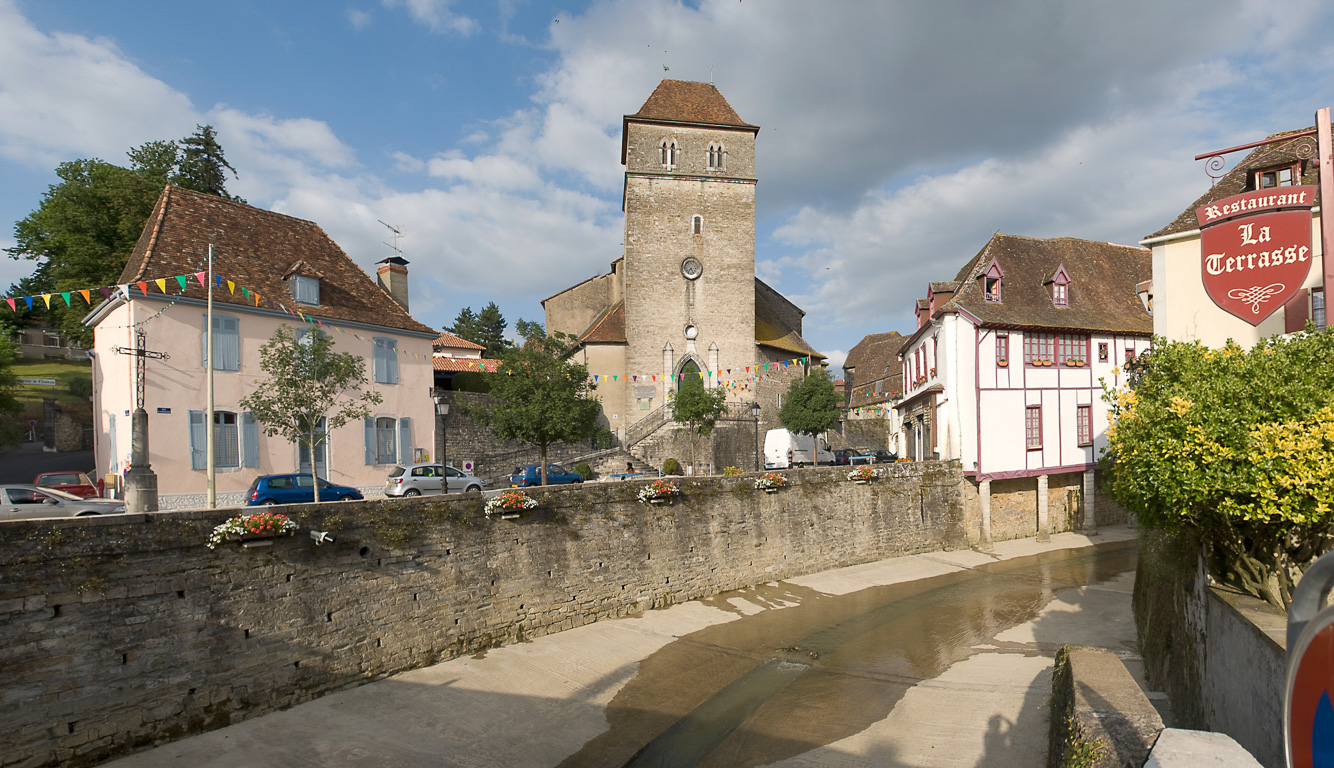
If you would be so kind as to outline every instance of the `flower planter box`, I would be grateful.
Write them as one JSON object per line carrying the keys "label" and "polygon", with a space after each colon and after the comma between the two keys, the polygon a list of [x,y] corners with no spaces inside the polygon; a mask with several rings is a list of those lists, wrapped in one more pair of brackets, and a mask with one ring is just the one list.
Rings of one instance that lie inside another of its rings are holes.
{"label": "flower planter box", "polygon": [[869,483],[870,481],[869,480],[861,479],[855,479],[853,482],[860,485],[865,485]]}
{"label": "flower planter box", "polygon": [[648,500],[651,505],[671,505],[674,501],[672,497],[658,497],[656,498],[652,498]]}
{"label": "flower planter box", "polygon": [[763,491],[768,494],[773,494],[777,493],[782,489],[778,488],[764,488]]}

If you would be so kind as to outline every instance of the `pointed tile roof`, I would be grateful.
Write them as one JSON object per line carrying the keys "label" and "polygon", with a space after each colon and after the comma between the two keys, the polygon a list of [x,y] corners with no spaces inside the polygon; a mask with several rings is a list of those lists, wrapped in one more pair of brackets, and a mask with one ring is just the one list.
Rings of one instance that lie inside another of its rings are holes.
{"label": "pointed tile roof", "polygon": [[443,331],[432,342],[433,348],[448,348],[461,349],[484,350],[487,348],[483,345],[477,344],[450,333]]}
{"label": "pointed tile roof", "polygon": [[[1150,235],[1145,240],[1200,229],[1195,210],[1210,203],[1248,191],[1251,172],[1303,161],[1301,184],[1319,185],[1316,140],[1316,136],[1301,136],[1290,140],[1261,146],[1249,153],[1202,195],[1166,226]],[[1299,133],[1313,129],[1309,127],[1274,134],[1267,138],[1276,138],[1288,133]],[[1316,201],[1319,206],[1319,193],[1317,188]]]}
{"label": "pointed tile roof", "polygon": [[624,300],[605,309],[577,339],[582,343],[628,343],[626,331]]}
{"label": "pointed tile roof", "polygon": [[[1146,248],[1070,238],[1041,239],[997,233],[959,272],[960,285],[945,309],[962,309],[987,325],[1152,334],[1152,320],[1136,294],[1137,283],[1152,277],[1151,252]],[[1063,265],[1071,280],[1068,307],[1055,307],[1045,278]],[[1000,303],[986,302],[980,278],[993,259],[1000,263],[1003,273]]]}
{"label": "pointed tile roof", "polygon": [[[169,185],[163,190],[120,277],[119,284],[191,274],[208,270],[208,251],[213,246],[213,274],[236,285],[234,294],[224,285],[214,292],[214,303],[278,309],[278,304],[318,318],[359,322],[434,336],[436,331],[412,318],[315,223],[234,201]],[[299,264],[301,274],[320,276],[319,305],[297,305],[284,278]],[[190,281],[184,295],[202,299],[207,295],[198,281]],[[252,297],[257,293],[261,298],[257,306]]]}
{"label": "pointed tile roof", "polygon": [[669,79],[663,79],[637,113],[625,116],[627,120],[632,119],[730,126],[758,130],[758,126],[745,123],[713,84]]}

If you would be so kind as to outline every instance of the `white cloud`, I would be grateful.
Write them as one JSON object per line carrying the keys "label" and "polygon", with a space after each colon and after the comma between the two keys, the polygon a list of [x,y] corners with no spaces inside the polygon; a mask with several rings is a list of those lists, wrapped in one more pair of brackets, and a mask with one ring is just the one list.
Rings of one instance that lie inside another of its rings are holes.
{"label": "white cloud", "polygon": [[452,11],[453,0],[382,0],[386,8],[405,8],[414,22],[424,25],[434,33],[451,33],[466,36],[478,31],[481,27],[476,20],[469,17],[456,14]]}
{"label": "white cloud", "polygon": [[0,0],[0,156],[31,168],[47,168],[72,157],[98,156],[111,162],[123,162],[125,150],[149,140],[189,135],[195,125],[190,99],[132,65],[113,41],[63,34],[44,34],[33,27],[9,0]]}
{"label": "white cloud", "polygon": [[348,19],[353,28],[359,30],[366,28],[370,25],[372,18],[369,12],[357,9],[348,9],[347,14]]}
{"label": "white cloud", "polygon": [[826,358],[826,363],[831,374],[831,378],[836,379],[842,378],[842,370],[847,354],[846,350],[838,349],[833,349],[822,353]]}

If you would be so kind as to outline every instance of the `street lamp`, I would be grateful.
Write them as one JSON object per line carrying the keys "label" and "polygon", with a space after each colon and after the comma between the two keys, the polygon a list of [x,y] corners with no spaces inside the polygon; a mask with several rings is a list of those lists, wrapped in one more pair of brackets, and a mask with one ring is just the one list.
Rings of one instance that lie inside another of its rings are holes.
{"label": "street lamp", "polygon": [[758,473],[760,469],[760,457],[761,449],[758,437],[758,428],[759,418],[761,411],[761,407],[757,400],[751,404],[750,409],[754,420],[755,442],[755,469]]}
{"label": "street lamp", "polygon": [[445,465],[446,452],[446,418],[450,409],[450,404],[443,395],[435,395],[433,399],[435,403],[436,427],[435,433],[437,462],[443,466]]}

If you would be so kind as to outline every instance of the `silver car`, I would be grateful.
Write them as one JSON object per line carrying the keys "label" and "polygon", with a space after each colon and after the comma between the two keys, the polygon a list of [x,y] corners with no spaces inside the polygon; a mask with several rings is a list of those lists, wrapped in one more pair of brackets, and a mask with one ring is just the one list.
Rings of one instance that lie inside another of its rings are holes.
{"label": "silver car", "polygon": [[387,481],[385,494],[390,497],[401,497],[460,492],[480,492],[487,489],[483,480],[452,467],[443,466],[439,464],[415,464],[407,466],[396,466],[391,471]]}
{"label": "silver car", "polygon": [[66,517],[124,513],[126,509],[124,501],[119,500],[87,499],[58,490],[30,485],[0,485],[0,520]]}

